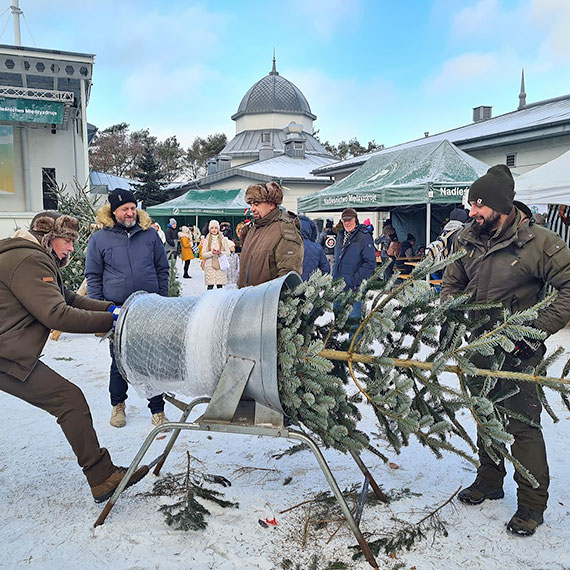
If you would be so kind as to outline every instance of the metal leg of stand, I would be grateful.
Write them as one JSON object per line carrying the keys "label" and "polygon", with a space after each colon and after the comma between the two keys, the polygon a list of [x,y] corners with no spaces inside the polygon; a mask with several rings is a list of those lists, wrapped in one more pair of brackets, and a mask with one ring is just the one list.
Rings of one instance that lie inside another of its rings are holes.
{"label": "metal leg of stand", "polygon": [[[167,444],[160,460],[157,464],[153,472],[154,476],[158,476],[180,433],[180,429],[173,430],[168,444]],[[199,397],[187,404],[179,421],[179,423],[184,423],[195,406],[202,403],[209,403],[210,399],[209,397]],[[175,406],[180,408],[183,403],[169,395],[165,393],[164,398]]]}
{"label": "metal leg of stand", "polygon": [[378,569],[379,567],[373,554],[359,527],[356,522],[334,477],[322,453],[314,441],[304,434],[293,430],[289,430],[289,438],[298,439],[306,443],[313,452],[325,477],[335,496],[343,514],[359,545],[367,561],[373,568]]}
{"label": "metal leg of stand", "polygon": [[366,466],[363,462],[359,454],[351,450],[350,452],[354,460],[372,487],[376,496],[383,502],[388,504],[389,500],[385,493],[381,490],[379,486]]}
{"label": "metal leg of stand", "polygon": [[[156,427],[150,432],[132,462],[120,483],[100,514],[93,527],[102,525],[113,507],[126,487],[132,476],[138,467],[141,461],[158,434],[168,431],[172,429],[179,431],[182,429],[199,429],[199,426],[187,423],[169,422]],[[156,459],[159,460],[163,457],[163,453]],[[154,465],[153,461],[150,466]]]}

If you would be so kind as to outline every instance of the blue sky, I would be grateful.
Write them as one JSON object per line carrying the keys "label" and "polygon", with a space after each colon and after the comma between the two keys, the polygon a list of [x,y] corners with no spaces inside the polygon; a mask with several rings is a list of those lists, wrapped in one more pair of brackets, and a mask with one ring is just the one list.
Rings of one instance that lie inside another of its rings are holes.
{"label": "blue sky", "polygon": [[[125,121],[135,130],[146,128],[161,140],[173,134],[187,147],[195,137],[223,131],[231,138],[236,131],[231,117],[248,88],[270,71],[273,47],[276,51],[278,71],[301,89],[318,118],[314,125],[322,139],[334,143],[356,137],[363,143],[373,139],[388,146],[470,123],[474,106],[491,105],[494,116],[517,109],[521,70],[524,66],[528,103],[570,93],[570,1],[566,0],[431,0],[304,0],[300,2],[270,2],[254,0],[178,1],[84,0],[74,4],[66,0],[20,0],[22,44],[34,47],[94,54],[96,58],[88,119],[101,129]],[[13,44],[13,29],[7,1],[0,3],[0,43]]]}

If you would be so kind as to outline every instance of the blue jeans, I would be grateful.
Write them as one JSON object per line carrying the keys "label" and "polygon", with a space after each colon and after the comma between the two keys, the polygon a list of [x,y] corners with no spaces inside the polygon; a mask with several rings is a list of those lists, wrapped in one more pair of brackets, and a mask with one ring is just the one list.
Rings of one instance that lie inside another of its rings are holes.
{"label": "blue jeans", "polygon": [[[126,400],[127,398],[128,383],[122,376],[117,366],[112,342],[109,342],[109,346],[111,358],[109,390],[111,398],[111,404],[114,406]],[[148,399],[148,406],[152,414],[163,412],[165,403],[162,395],[158,395]]]}

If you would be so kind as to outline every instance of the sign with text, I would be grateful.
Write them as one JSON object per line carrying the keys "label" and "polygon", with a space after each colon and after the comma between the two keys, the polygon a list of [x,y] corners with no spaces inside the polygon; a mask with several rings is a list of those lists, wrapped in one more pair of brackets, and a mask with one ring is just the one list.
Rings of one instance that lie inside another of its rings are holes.
{"label": "sign with text", "polygon": [[59,125],[63,123],[63,112],[64,106],[63,102],[15,98],[7,97],[0,97],[0,121],[7,122],[27,122],[32,123],[55,124]]}

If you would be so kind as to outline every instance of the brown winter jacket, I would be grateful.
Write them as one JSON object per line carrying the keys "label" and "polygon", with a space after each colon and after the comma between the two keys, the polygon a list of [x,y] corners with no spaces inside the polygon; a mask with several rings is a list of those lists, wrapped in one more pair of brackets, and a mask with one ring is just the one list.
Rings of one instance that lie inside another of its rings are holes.
{"label": "brown winter jacket", "polygon": [[76,294],[64,288],[63,281],[54,256],[44,249],[31,233],[19,231],[17,237],[0,240],[0,370],[24,382],[38,361],[51,329],[67,332],[84,333],[107,332],[113,324],[113,315],[105,310],[112,304],[106,301],[96,301]]}
{"label": "brown winter jacket", "polygon": [[256,220],[254,224],[242,231],[240,238],[243,244],[240,259],[240,272],[238,282],[238,288],[260,284],[284,275],[291,271],[302,272],[304,248],[300,230],[300,223],[295,214],[276,208],[260,219]]}
{"label": "brown winter jacket", "polygon": [[[554,302],[539,313],[534,326],[553,335],[570,321],[570,251],[563,240],[556,234],[540,226],[530,224],[530,212],[524,204],[515,202],[516,206],[503,225],[490,236],[478,236],[471,223],[457,233],[456,250],[464,247],[468,254],[446,267],[442,287],[442,298],[465,292],[471,293],[471,302],[498,301],[513,312],[525,309],[535,304],[542,298],[546,283],[558,290],[558,295]],[[492,315],[492,321],[496,322],[500,315]]]}

